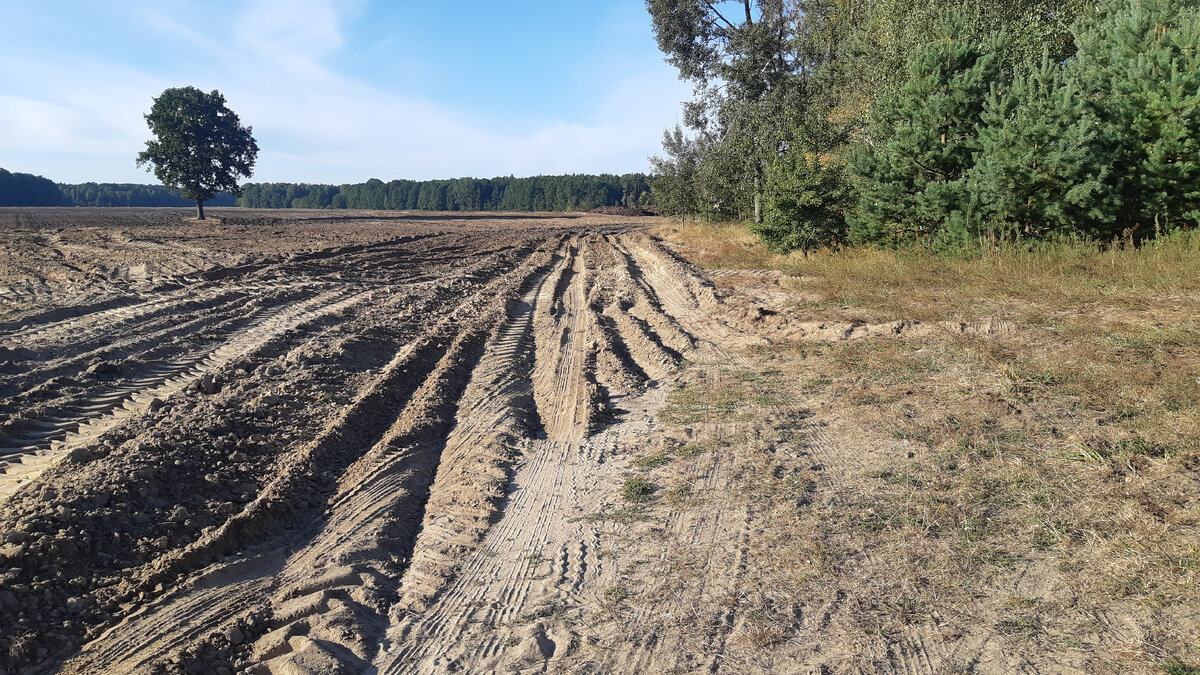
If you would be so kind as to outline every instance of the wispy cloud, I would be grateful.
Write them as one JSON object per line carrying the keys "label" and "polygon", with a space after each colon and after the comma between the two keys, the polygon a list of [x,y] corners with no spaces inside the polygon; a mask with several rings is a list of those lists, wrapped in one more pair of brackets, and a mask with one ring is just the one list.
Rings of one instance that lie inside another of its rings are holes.
{"label": "wispy cloud", "polygon": [[[9,157],[0,157],[0,164],[15,171],[33,168],[57,180],[148,180],[132,163],[147,136],[142,115],[162,88],[190,83],[204,89],[219,88],[245,122],[252,125],[262,150],[254,180],[348,182],[374,177],[387,178],[645,170],[645,155],[655,152],[663,127],[671,124],[688,89],[663,68],[644,68],[625,78],[601,78],[594,94],[595,107],[583,120],[552,116],[538,127],[517,133],[497,131],[484,110],[458,110],[432,100],[388,91],[330,65],[332,58],[355,44],[347,28],[352,17],[367,10],[361,2],[346,0],[258,0],[219,20],[206,15],[206,22],[196,26],[160,10],[127,10],[155,40],[173,45],[178,59],[167,68],[138,67],[113,57],[81,61],[79,55],[53,48],[23,64],[27,76],[0,99],[0,146]],[[106,175],[78,175],[105,166]],[[0,59],[13,59],[0,46]]]}

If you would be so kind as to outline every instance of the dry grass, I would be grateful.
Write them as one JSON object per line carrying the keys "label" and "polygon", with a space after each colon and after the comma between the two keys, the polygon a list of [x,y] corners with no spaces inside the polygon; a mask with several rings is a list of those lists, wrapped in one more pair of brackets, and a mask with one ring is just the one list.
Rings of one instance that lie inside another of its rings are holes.
{"label": "dry grass", "polygon": [[[969,320],[997,316],[1018,327],[1012,335],[965,335],[939,332],[906,338],[872,338],[835,343],[776,344],[750,351],[758,363],[753,371],[700,382],[674,392],[659,419],[670,426],[700,428],[705,420],[737,424],[749,430],[732,448],[698,438],[690,442],[739,459],[735,489],[719,498],[748,505],[756,534],[740,584],[730,646],[746,664],[769,668],[771,650],[813,628],[795,619],[805,607],[836,606],[829,623],[803,639],[821,640],[838,631],[888,642],[915,629],[997,637],[1014,652],[1089,671],[1181,669],[1200,660],[1195,608],[1200,600],[1200,237],[1185,238],[1142,249],[1105,251],[1083,244],[945,260],[926,253],[857,250],[803,257],[770,256],[737,227],[702,225],[665,233],[693,262],[715,268],[780,270],[794,290],[793,314],[815,321]],[[680,463],[649,460],[656,482],[669,486]],[[821,447],[825,432],[850,445],[842,455]]]}
{"label": "dry grass", "polygon": [[790,277],[795,287],[809,297],[804,309],[857,312],[869,319],[897,317],[924,321],[953,320],[966,314],[1012,318],[1033,315],[1049,318],[1055,310],[1084,312],[1095,304],[1137,311],[1155,307],[1170,310],[1172,302],[1194,300],[1200,289],[1200,233],[1195,232],[1137,249],[1109,249],[1086,243],[1048,245],[1032,251],[1010,248],[962,257],[939,256],[925,251],[889,251],[864,248],[789,255],[772,255],[740,224],[695,224],[660,229],[659,234],[679,243],[684,254],[696,264],[713,269],[777,270]]}

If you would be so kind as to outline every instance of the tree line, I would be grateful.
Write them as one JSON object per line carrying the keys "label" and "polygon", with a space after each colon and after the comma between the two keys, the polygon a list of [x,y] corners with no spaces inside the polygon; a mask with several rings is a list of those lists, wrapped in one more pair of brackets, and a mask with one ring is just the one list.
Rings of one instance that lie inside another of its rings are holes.
{"label": "tree line", "polygon": [[237,206],[256,208],[311,208],[448,211],[584,211],[604,206],[645,206],[651,203],[650,177],[643,174],[589,175],[576,174],[559,176],[503,177],[488,179],[466,178],[420,181],[370,179],[364,183],[343,185],[280,183],[249,183],[242,186],[242,193],[237,199]]}
{"label": "tree line", "polygon": [[59,187],[52,181],[43,177],[25,173],[12,173],[0,167],[0,206],[53,206],[59,204],[63,198]]}
{"label": "tree line", "polygon": [[[603,206],[651,206],[651,177],[643,174],[603,175],[504,177],[489,179],[465,178],[423,181],[370,179],[364,183],[337,185],[291,183],[249,183],[242,185],[240,197],[219,191],[207,204],[213,206],[237,206],[255,208],[362,209],[385,210],[474,211],[584,211]],[[48,179],[27,174],[12,174],[0,168],[0,206],[182,207],[193,204],[194,200],[181,197],[180,192],[160,185],[106,183],[56,184]]]}
{"label": "tree line", "polygon": [[711,3],[700,0],[647,0],[659,45],[683,76],[694,83],[696,96],[684,106],[684,125],[665,133],[663,157],[655,157],[655,200],[665,211],[754,221],[753,229],[774,251],[802,250],[853,243],[955,247],[1067,237],[1137,239],[1200,225],[1200,8],[1183,0],[769,0]]}
{"label": "tree line", "polygon": [[[62,198],[58,205],[88,207],[180,207],[194,205],[194,200],[182,198],[180,191],[157,185],[88,182],[81,184],[61,184],[57,187],[61,192]],[[235,206],[235,200],[233,196],[227,193],[217,193],[208,204],[215,206]]]}

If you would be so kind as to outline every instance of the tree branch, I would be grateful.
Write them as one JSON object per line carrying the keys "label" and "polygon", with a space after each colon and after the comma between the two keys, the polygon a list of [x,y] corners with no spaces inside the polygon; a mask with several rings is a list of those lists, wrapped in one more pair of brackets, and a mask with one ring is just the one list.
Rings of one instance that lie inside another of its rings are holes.
{"label": "tree branch", "polygon": [[712,3],[706,1],[704,4],[722,21],[724,22],[729,29],[734,29],[737,27],[733,24],[720,13]]}
{"label": "tree branch", "polygon": [[912,161],[919,167],[925,171],[929,173],[934,175],[939,176],[944,179],[948,179],[947,174],[941,171],[936,170],[926,166],[919,160],[914,157]]}

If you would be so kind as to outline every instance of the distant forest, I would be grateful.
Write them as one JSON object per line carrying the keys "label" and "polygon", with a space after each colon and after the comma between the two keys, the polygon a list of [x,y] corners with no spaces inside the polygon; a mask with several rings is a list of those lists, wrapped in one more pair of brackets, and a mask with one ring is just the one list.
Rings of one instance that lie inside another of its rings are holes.
{"label": "distant forest", "polygon": [[0,167],[0,206],[49,206],[58,205],[62,199],[62,194],[56,184],[52,181],[43,177],[22,173],[12,173]]}
{"label": "distant forest", "polygon": [[[104,183],[85,183],[73,185],[65,184],[58,186],[62,194],[60,205],[65,206],[120,207],[181,207],[194,206],[194,201],[181,198],[178,192],[158,185]],[[235,199],[231,194],[221,193],[205,204],[209,206],[235,206]]]}
{"label": "distant forest", "polygon": [[[584,211],[604,206],[651,206],[651,177],[643,174],[579,175],[487,178],[465,178],[423,181],[370,179],[366,183],[338,185],[281,183],[247,183],[239,197],[220,192],[208,205],[256,208],[355,209],[453,211]],[[185,207],[193,203],[161,185],[103,183],[57,184],[41,176],[13,173],[0,169],[0,206]]]}
{"label": "distant forest", "polygon": [[243,186],[243,193],[237,200],[237,206],[256,208],[313,208],[446,211],[582,211],[604,206],[643,206],[651,204],[650,177],[642,174],[610,175],[580,175],[505,177],[487,179],[465,178],[426,181],[394,180],[386,183],[373,178],[365,183],[338,186],[283,183],[250,183]]}

